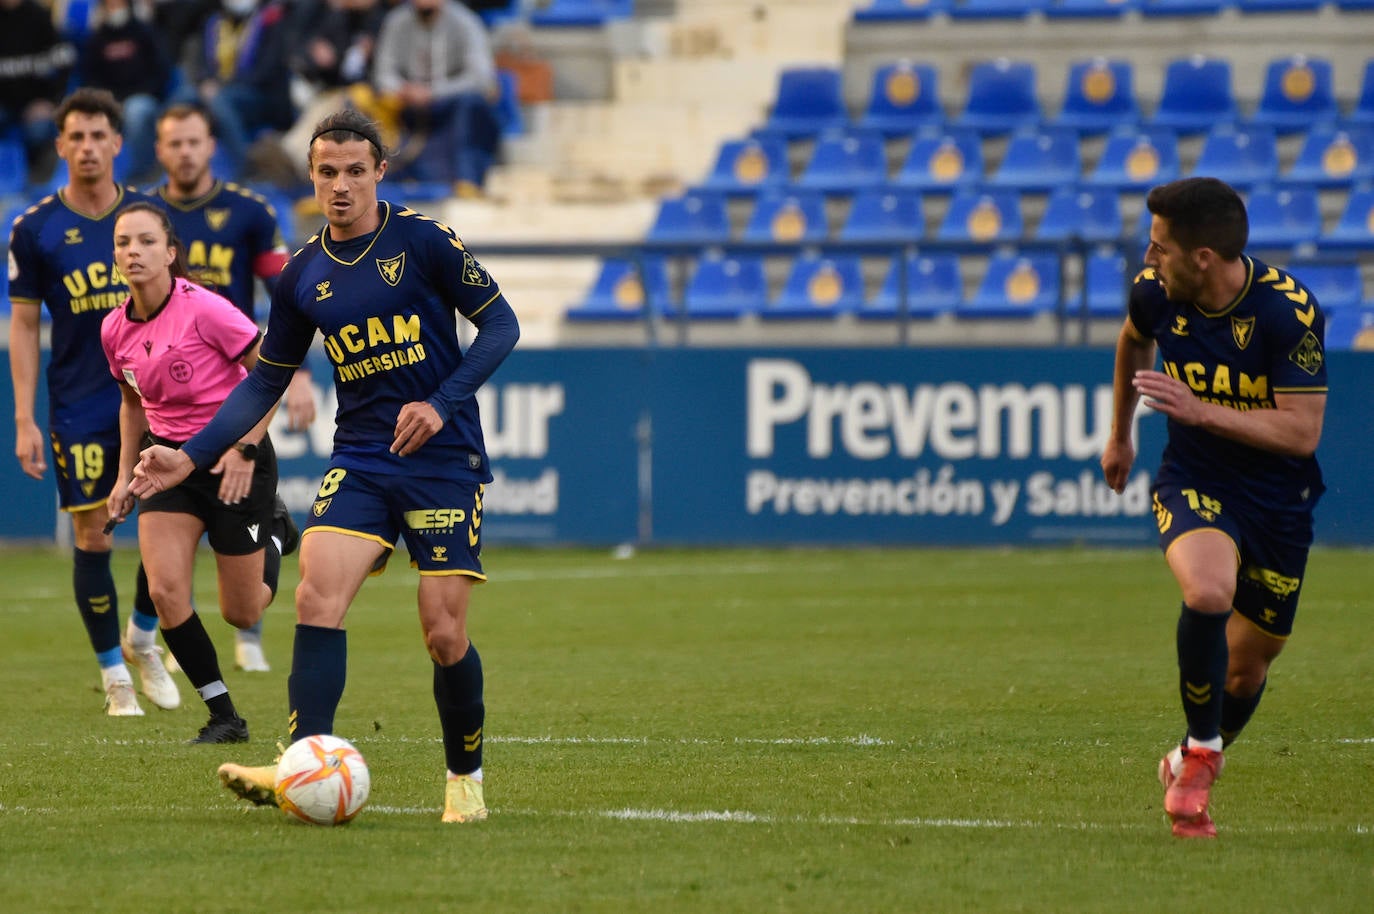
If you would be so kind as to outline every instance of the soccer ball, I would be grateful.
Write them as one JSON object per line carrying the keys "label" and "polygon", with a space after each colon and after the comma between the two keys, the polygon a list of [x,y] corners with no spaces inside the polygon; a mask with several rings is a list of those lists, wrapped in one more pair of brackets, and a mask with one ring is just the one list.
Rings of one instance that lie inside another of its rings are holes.
{"label": "soccer ball", "polygon": [[278,806],[291,817],[316,825],[337,825],[347,823],[359,813],[367,801],[370,789],[370,773],[362,754],[347,740],[331,735],[313,735],[293,743],[283,754],[278,763],[275,791]]}

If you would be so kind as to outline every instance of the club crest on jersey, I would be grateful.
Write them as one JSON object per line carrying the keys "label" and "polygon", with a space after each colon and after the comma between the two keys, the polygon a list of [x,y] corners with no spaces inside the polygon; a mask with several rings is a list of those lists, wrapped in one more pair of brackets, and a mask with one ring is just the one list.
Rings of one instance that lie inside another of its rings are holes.
{"label": "club crest on jersey", "polygon": [[207,224],[211,230],[216,232],[221,231],[227,222],[230,215],[230,210],[226,208],[218,208],[212,209],[208,208],[204,211]]}
{"label": "club crest on jersey", "polygon": [[484,287],[490,285],[490,278],[485,269],[465,250],[462,274],[462,280],[465,284]]}
{"label": "club crest on jersey", "polygon": [[333,293],[330,289],[330,281],[326,280],[316,284],[317,295],[315,301],[322,301],[331,297]]}
{"label": "club crest on jersey", "polygon": [[405,262],[405,251],[397,256],[385,259],[377,258],[376,264],[381,276],[386,283],[393,287],[397,286],[402,278]]}
{"label": "club crest on jersey", "polygon": [[1239,349],[1245,350],[1252,338],[1256,318],[1252,316],[1247,318],[1231,317],[1231,326],[1233,339]]}
{"label": "club crest on jersey", "polygon": [[317,499],[312,506],[312,513],[317,517],[322,517],[329,507],[332,501],[332,497],[330,498]]}

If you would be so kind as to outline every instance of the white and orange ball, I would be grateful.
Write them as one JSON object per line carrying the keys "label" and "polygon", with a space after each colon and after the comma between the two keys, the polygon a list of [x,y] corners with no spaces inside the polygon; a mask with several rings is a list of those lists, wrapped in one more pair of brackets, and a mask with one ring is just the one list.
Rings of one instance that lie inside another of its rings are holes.
{"label": "white and orange ball", "polygon": [[339,825],[351,821],[365,805],[370,791],[370,772],[362,755],[348,740],[332,735],[313,735],[293,743],[283,754],[278,763],[275,791],[278,806],[291,817],[316,825]]}

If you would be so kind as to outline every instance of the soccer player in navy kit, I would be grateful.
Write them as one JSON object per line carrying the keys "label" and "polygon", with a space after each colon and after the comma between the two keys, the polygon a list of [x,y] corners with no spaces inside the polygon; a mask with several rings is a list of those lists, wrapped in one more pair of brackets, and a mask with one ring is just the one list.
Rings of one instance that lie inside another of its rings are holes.
{"label": "soccer player in navy kit", "polygon": [[[255,280],[262,279],[270,290],[289,256],[275,213],[265,199],[240,185],[217,180],[209,169],[215,146],[208,114],[195,104],[174,104],[158,117],[156,155],[167,175],[167,182],[156,191],[185,250],[189,279],[225,297],[255,322]],[[304,430],[314,421],[315,407],[308,369],[297,370],[286,392],[285,403],[289,429]],[[261,645],[262,620],[253,626],[236,631],[235,666],[246,672],[270,670]],[[290,555],[296,545],[297,533],[284,503],[277,497],[274,531],[281,554]]]}
{"label": "soccer player in navy kit", "polygon": [[[433,691],[441,725],[447,773],[443,822],[469,822],[487,818],[480,765],[484,715],[482,662],[467,636],[468,603],[474,583],[485,579],[480,562],[483,487],[491,478],[474,394],[517,343],[518,320],[495,282],[450,228],[417,212],[377,201],[377,184],[387,171],[378,125],[357,111],[345,110],[323,119],[310,141],[309,162],[315,195],[329,223],[291,258],[274,291],[267,332],[256,368],[234,391],[208,426],[178,450],[154,446],[143,453],[131,491],[139,497],[175,485],[194,467],[213,460],[275,404],[319,329],[333,367],[338,400],[333,454],[302,536],[295,640],[289,690],[291,739],[331,733],[345,681],[345,613],[366,577],[383,569],[399,534],[420,574],[418,599],[422,633],[433,664]],[[276,767],[225,764],[219,775],[229,789],[259,804],[272,804]],[[460,348],[457,319],[460,315],[478,329],[466,353]]]}
{"label": "soccer player in navy kit", "polygon": [[115,182],[112,164],[122,145],[121,108],[109,91],[86,88],[74,91],[55,112],[58,155],[68,163],[67,185],[27,209],[14,223],[10,239],[9,272],[11,303],[10,354],[15,403],[16,455],[25,474],[40,480],[46,471],[45,443],[34,413],[40,358],[40,310],[45,303],[51,318],[51,356],[48,368],[49,426],[61,507],[71,517],[74,537],[73,586],[77,605],[101,670],[106,712],[112,716],[142,716],[125,660],[138,665],[145,694],[162,709],[179,707],[180,693],[163,668],[156,643],[157,615],[140,565],[138,593],[126,638],[121,646],[117,594],[110,567],[112,545],[107,502],[117,474],[120,450],[119,417],[121,394],[104,361],[99,332],[104,316],[126,299],[129,289],[114,263],[112,237],[115,212],[122,206],[145,197]]}
{"label": "soccer player in navy kit", "polygon": [[[1152,217],[1145,269],[1135,281],[1115,356],[1113,426],[1101,461],[1107,483],[1120,492],[1136,455],[1131,440],[1132,417],[1139,399],[1168,417],[1168,439],[1153,493],[1160,544],[1184,598],[1176,633],[1180,692],[1187,723],[1186,740],[1162,759],[1158,770],[1174,835],[1213,838],[1217,831],[1208,811],[1211,786],[1223,766],[1222,751],[1245,726],[1260,701],[1269,668],[1292,630],[1313,531],[1313,511],[1324,489],[1315,453],[1321,435],[1327,390],[1323,314],[1314,296],[1294,276],[1243,254],[1249,228],[1244,204],[1232,188],[1217,179],[1197,177],[1155,187],[1146,198]],[[1152,370],[1157,347],[1163,370]]]}

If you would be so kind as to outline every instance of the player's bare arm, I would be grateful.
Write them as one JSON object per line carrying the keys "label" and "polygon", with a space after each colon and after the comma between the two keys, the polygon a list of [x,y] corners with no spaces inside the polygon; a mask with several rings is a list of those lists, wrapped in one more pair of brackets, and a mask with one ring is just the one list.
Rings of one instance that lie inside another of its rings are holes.
{"label": "player's bare arm", "polygon": [[432,405],[422,400],[405,404],[401,409],[396,422],[394,439],[390,449],[391,453],[406,456],[414,453],[427,441],[443,427],[444,421]]}
{"label": "player's bare arm", "polygon": [[1135,450],[1132,438],[1133,419],[1139,396],[1131,381],[1139,371],[1147,369],[1153,364],[1155,353],[1154,343],[1141,335],[1128,318],[1124,323],[1118,339],[1114,369],[1113,416],[1111,432],[1105,445],[1101,461],[1105,481],[1115,492],[1123,491],[1135,458]]}
{"label": "player's bare arm", "polygon": [[1196,426],[1237,442],[1286,456],[1308,457],[1314,454],[1321,435],[1326,397],[1325,393],[1275,394],[1275,408],[1243,411],[1199,399],[1185,383],[1162,372],[1148,370],[1138,372],[1133,380],[1134,387],[1152,408],[1185,425]]}
{"label": "player's bare arm", "polygon": [[316,405],[309,370],[299,368],[293,376],[285,394],[285,405],[288,419],[287,426],[290,431],[303,431],[311,426],[316,416]]}
{"label": "player's bare arm", "polygon": [[119,457],[119,473],[107,503],[111,524],[122,523],[134,510],[136,499],[128,490],[137,463],[142,436],[147,427],[147,419],[140,395],[128,384],[120,383],[122,400],[120,414],[121,447]]}
{"label": "player's bare arm", "polygon": [[40,305],[27,303],[13,303],[10,324],[10,344],[9,348],[15,407],[16,456],[24,473],[32,478],[42,479],[46,471],[46,447],[42,433],[34,418],[34,405],[37,391],[40,351]]}

